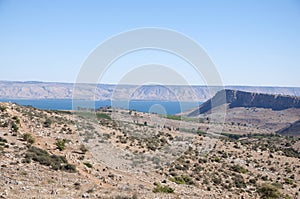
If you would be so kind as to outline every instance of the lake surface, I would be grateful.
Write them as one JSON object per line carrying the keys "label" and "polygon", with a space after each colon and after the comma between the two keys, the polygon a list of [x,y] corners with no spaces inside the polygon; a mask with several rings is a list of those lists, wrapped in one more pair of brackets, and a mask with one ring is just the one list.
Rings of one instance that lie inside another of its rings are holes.
{"label": "lake surface", "polygon": [[[139,111],[142,112],[146,112],[162,114],[175,114],[189,110],[198,106],[202,103],[200,102],[181,102],[171,101],[141,100],[121,101],[117,101],[106,100],[102,101],[84,101],[84,103],[80,102],[80,107],[91,108],[97,108],[111,106],[117,108],[119,108]],[[0,99],[0,102],[10,102],[20,104],[18,105],[32,106],[36,108],[48,110],[72,110],[73,105],[72,99],[51,99],[31,100],[9,99]],[[75,102],[75,108],[77,104]]]}

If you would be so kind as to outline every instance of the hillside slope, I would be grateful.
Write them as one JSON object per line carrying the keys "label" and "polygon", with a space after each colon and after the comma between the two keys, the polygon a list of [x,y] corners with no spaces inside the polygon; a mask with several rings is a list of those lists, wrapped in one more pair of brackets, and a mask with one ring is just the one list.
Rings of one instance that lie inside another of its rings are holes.
{"label": "hillside slope", "polygon": [[[74,198],[102,198],[106,199],[123,198],[140,198],[144,199],[153,198],[188,198],[197,199],[224,198],[241,199],[264,198],[265,194],[271,194],[281,198],[298,198],[300,185],[299,178],[300,167],[299,163],[300,153],[293,147],[300,144],[299,139],[282,137],[272,134],[261,134],[239,139],[223,136],[218,138],[208,136],[203,132],[195,132],[194,127],[200,125],[191,121],[185,121],[186,125],[183,129],[175,129],[168,127],[155,128],[154,124],[164,119],[158,115],[125,110],[103,109],[95,115],[84,112],[76,114],[66,111],[48,111],[6,103],[0,103],[0,198],[7,198]],[[167,148],[166,153],[175,158],[166,160],[168,164],[160,164],[167,159],[159,155],[163,148]],[[201,148],[208,143],[214,148],[208,153],[201,154]],[[172,124],[177,125],[182,121],[172,118]],[[173,152],[182,146],[185,146],[180,154]],[[152,164],[156,166],[151,169],[139,170]],[[121,168],[133,166],[134,170],[122,170]],[[247,127],[248,134],[257,128]],[[117,162],[122,154],[125,162]],[[202,126],[207,128],[210,124],[204,122]],[[114,115],[120,120],[112,120]],[[134,117],[133,122],[128,116]]]}
{"label": "hillside slope", "polygon": [[289,136],[299,136],[300,134],[300,120],[299,120],[295,122],[291,124],[290,124],[286,127],[276,132],[279,134]]}

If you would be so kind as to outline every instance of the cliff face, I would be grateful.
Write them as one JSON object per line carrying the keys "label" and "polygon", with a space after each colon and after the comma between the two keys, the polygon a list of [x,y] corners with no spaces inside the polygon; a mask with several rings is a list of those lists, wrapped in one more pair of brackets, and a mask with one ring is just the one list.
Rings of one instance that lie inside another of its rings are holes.
{"label": "cliff face", "polygon": [[291,108],[300,108],[300,99],[299,97],[279,95],[275,95],[255,93],[241,91],[231,90],[221,90],[211,99],[202,104],[198,109],[190,113],[188,116],[196,116],[199,114],[205,113],[209,111],[213,108],[224,104],[228,104],[229,108],[242,107],[249,108],[251,107],[271,109],[277,111],[286,109]]}
{"label": "cliff face", "polygon": [[230,108],[239,107],[247,107],[266,108],[270,108],[273,110],[282,110],[290,108],[300,108],[300,98],[298,97],[286,96],[280,95],[276,95],[262,94],[246,92],[229,90],[226,90],[226,100],[229,105]]}

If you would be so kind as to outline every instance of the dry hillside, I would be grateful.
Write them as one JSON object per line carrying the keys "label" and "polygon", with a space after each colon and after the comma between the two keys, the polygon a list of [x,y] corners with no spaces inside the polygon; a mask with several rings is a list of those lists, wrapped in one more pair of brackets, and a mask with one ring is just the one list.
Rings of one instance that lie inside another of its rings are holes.
{"label": "dry hillside", "polygon": [[299,139],[295,137],[287,137],[276,135],[249,125],[245,127],[249,134],[241,137],[237,136],[240,125],[234,124],[226,124],[232,126],[230,134],[223,133],[219,136],[206,133],[207,128],[212,124],[205,120],[196,120],[175,116],[162,116],[125,110],[105,109],[98,110],[97,114],[87,112],[75,113],[64,111],[44,111],[29,107],[24,107],[8,103],[0,103],[0,198],[176,198],[299,198],[300,184]]}

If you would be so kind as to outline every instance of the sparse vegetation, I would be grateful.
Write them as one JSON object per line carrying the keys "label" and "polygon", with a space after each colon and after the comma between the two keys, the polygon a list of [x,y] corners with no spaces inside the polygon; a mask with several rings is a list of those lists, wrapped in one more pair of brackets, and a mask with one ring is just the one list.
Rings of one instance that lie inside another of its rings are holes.
{"label": "sparse vegetation", "polygon": [[65,147],[66,141],[65,139],[58,139],[55,144],[57,146],[57,150],[58,148],[61,152],[62,151],[64,150],[66,146]]}
{"label": "sparse vegetation", "polygon": [[0,111],[3,112],[7,109],[7,107],[2,105],[0,105]]}
{"label": "sparse vegetation", "polygon": [[184,175],[180,176],[176,176],[172,178],[170,178],[170,181],[175,182],[177,184],[182,184],[193,185],[194,183],[191,177]]}
{"label": "sparse vegetation", "polygon": [[24,138],[22,139],[30,144],[33,144],[35,141],[34,137],[30,134],[29,133],[24,133],[26,134],[23,134],[22,138]]}
{"label": "sparse vegetation", "polygon": [[[140,190],[157,193],[152,195],[160,197],[164,193],[174,193],[174,186],[177,193],[168,197],[189,197],[193,196],[198,197],[200,192],[206,193],[217,198],[224,198],[224,193],[233,198],[238,195],[242,195],[246,198],[291,198],[298,197],[300,165],[297,164],[299,138],[273,135],[257,135],[253,133],[248,135],[234,134],[224,134],[209,146],[214,149],[202,155],[201,150],[206,146],[202,144],[214,138],[207,134],[206,122],[199,125],[182,125],[185,129],[178,129],[176,118],[160,130],[154,129],[153,120],[148,119],[149,115],[140,113],[136,115],[139,125],[130,122],[114,121],[105,116],[111,113],[109,109],[104,112],[90,113],[93,117],[83,119],[79,117],[69,117],[60,112],[50,111],[41,111],[29,108],[19,108],[15,106],[5,113],[0,111],[1,119],[0,124],[1,128],[0,147],[1,160],[0,169],[6,172],[5,168],[16,168],[15,172],[20,176],[32,178],[31,166],[40,167],[38,172],[45,172],[48,178],[44,182],[50,182],[54,187],[58,180],[51,175],[57,170],[69,172],[76,172],[76,167],[67,161],[66,156],[77,165],[80,165],[80,174],[84,172],[94,178],[95,174],[100,181],[109,184],[119,183],[123,186],[127,182],[122,173],[115,173],[109,168],[102,165],[93,157],[94,147],[104,144],[113,144],[126,152],[131,152],[125,155],[128,160],[134,160],[134,166],[142,164],[153,165],[156,170],[151,175],[151,179],[161,183],[155,183],[153,189],[139,185]],[[99,190],[97,186],[87,186],[86,176],[82,175],[74,180],[68,177],[72,181],[70,189],[77,190],[83,193],[85,197],[91,197],[90,193],[97,194]],[[168,148],[171,156],[175,157],[174,161],[164,164],[163,158],[151,157],[147,156]],[[186,147],[182,152],[176,153],[173,143],[178,142]],[[126,192],[118,196],[114,195],[108,197],[115,198],[134,198]],[[18,165],[21,161],[15,159],[19,157],[25,157],[21,162],[26,163],[32,163],[22,168]],[[251,128],[249,124],[240,123],[237,128]],[[128,118],[128,111],[118,110],[116,114],[122,113]],[[12,134],[13,122],[19,129]],[[81,144],[80,140],[88,141],[89,146]],[[34,138],[38,138],[39,142],[33,146]],[[95,117],[97,113],[101,114],[98,121]],[[17,109],[23,112],[21,116],[17,113]],[[32,134],[22,132],[32,132],[27,129],[33,129]],[[193,139],[184,139],[184,135]],[[131,154],[138,156],[135,160]],[[65,175],[77,176],[77,174],[67,174]],[[70,139],[72,144],[66,145]],[[67,154],[65,156],[51,154]],[[59,149],[53,152],[53,147]],[[140,137],[139,132],[145,133]],[[130,183],[125,185],[132,188]],[[86,154],[89,148],[91,153]],[[15,158],[10,158],[13,153]],[[154,115],[160,119],[160,115]],[[45,134],[47,139],[42,138]],[[186,189],[190,191],[187,195]],[[47,122],[47,118],[52,122]]]}
{"label": "sparse vegetation", "polygon": [[173,120],[181,120],[182,117],[177,115],[166,115],[165,118]]}
{"label": "sparse vegetation", "polygon": [[277,187],[274,186],[270,184],[263,184],[263,186],[262,184],[260,188],[259,186],[258,193],[260,194],[261,198],[266,199],[273,199],[280,198],[281,195]]}
{"label": "sparse vegetation", "polygon": [[246,169],[240,165],[233,165],[231,168],[231,170],[236,172],[239,173],[243,173],[243,174],[247,173],[247,169]]}
{"label": "sparse vegetation", "polygon": [[162,185],[159,183],[155,183],[155,187],[156,186],[153,190],[154,193],[173,193],[174,191],[174,189],[173,189],[167,185]]}
{"label": "sparse vegetation", "polygon": [[19,129],[18,125],[14,122],[12,122],[11,127],[13,132],[17,132]]}
{"label": "sparse vegetation", "polygon": [[17,123],[15,124],[20,124],[20,120],[18,116],[13,116],[12,119]]}
{"label": "sparse vegetation", "polygon": [[93,165],[92,164],[88,162],[84,162],[83,164],[87,167],[89,168],[93,168]]}
{"label": "sparse vegetation", "polygon": [[44,121],[43,125],[46,129],[47,128],[51,127],[52,121],[52,120],[48,118]]}
{"label": "sparse vegetation", "polygon": [[43,165],[48,166],[55,170],[61,170],[69,172],[74,172],[76,171],[76,167],[73,165],[69,164],[64,156],[51,155],[46,151],[42,149],[35,147],[31,146],[27,151],[25,155],[25,160],[23,161],[28,163],[32,160],[38,162]]}
{"label": "sparse vegetation", "polygon": [[102,113],[96,113],[96,117],[99,119],[103,119],[112,120],[112,119],[108,114]]}

